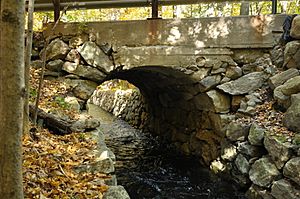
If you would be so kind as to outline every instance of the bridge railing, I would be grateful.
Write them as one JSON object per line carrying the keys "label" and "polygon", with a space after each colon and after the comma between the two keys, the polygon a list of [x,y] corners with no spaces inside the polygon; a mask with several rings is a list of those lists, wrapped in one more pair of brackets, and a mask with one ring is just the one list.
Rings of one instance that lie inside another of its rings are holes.
{"label": "bridge railing", "polygon": [[242,5],[241,9],[244,9],[240,12],[244,14],[249,13],[249,2],[258,1],[272,1],[272,14],[277,14],[277,2],[280,0],[242,0],[244,1],[238,0],[225,0],[227,1],[221,0],[82,0],[35,0],[35,11],[54,11],[55,21],[59,19],[60,12],[63,8],[68,7],[68,10],[73,9],[90,9],[113,8],[117,8],[140,7],[151,7],[152,11],[152,18],[159,18],[158,11],[158,7],[161,5],[165,6],[168,5],[183,5],[205,3],[220,3],[224,2],[241,3]]}

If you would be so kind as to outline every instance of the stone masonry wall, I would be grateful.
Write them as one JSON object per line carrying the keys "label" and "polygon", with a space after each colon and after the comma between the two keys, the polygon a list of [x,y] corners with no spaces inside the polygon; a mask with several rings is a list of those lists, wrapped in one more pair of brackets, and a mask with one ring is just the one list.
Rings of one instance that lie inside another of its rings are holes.
{"label": "stone masonry wall", "polygon": [[121,118],[126,121],[131,125],[136,128],[142,129],[146,129],[148,124],[148,114],[146,108],[145,102],[143,98],[138,89],[116,90],[110,90],[96,89],[93,94],[89,100],[89,103],[92,103],[100,107],[116,116]]}

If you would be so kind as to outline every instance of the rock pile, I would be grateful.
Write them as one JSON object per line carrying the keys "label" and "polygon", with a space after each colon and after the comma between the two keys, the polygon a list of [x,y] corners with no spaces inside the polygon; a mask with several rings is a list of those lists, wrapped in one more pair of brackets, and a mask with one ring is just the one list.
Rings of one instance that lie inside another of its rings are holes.
{"label": "rock pile", "polygon": [[[300,165],[299,153],[300,147],[300,113],[299,109],[300,105],[300,76],[299,72],[300,54],[299,40],[295,40],[288,43],[283,47],[277,46],[271,51],[273,63],[280,67],[279,70],[267,77],[268,85],[265,84],[265,79],[263,84],[266,88],[269,87],[275,101],[274,108],[283,111],[283,124],[294,133],[289,134],[278,132],[273,132],[255,123],[247,124],[234,121],[225,126],[225,142],[220,157],[215,160],[210,164],[213,171],[218,172],[227,173],[239,183],[249,188],[246,194],[247,198],[268,198],[272,199],[291,198],[295,199],[300,197],[299,165]],[[245,95],[246,99],[242,100],[239,107],[238,112],[255,115],[256,110],[254,105],[251,110],[245,105],[264,103],[255,90],[253,93]],[[299,26],[297,18],[293,23],[294,28]],[[227,87],[221,86],[218,87],[226,92]],[[232,83],[232,87],[235,88],[237,84]],[[234,93],[240,92],[237,88]],[[295,32],[300,31],[292,29]],[[244,81],[237,85],[245,83]],[[279,63],[283,63],[281,67]]]}

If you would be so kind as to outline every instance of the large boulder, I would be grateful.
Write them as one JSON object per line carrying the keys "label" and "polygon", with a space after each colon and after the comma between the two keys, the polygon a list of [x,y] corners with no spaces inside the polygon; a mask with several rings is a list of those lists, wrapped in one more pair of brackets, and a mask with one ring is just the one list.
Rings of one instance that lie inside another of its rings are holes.
{"label": "large boulder", "polygon": [[256,124],[255,123],[251,125],[249,132],[248,139],[251,145],[260,146],[264,145],[263,144],[263,140],[265,135],[265,131],[267,131],[265,129],[260,127]]}
{"label": "large boulder", "polygon": [[289,129],[295,132],[300,133],[300,93],[299,93],[291,96],[291,105],[287,110],[285,114],[284,113],[283,122],[284,126],[285,126]]}
{"label": "large boulder", "polygon": [[275,46],[271,51],[270,54],[271,54],[271,58],[272,62],[276,67],[281,68],[283,66],[284,60],[284,50],[282,46],[280,45]]}
{"label": "large boulder", "polygon": [[237,95],[246,94],[259,88],[262,86],[265,80],[265,77],[264,72],[254,72],[249,74],[248,74],[237,79],[233,81],[228,82],[218,86],[216,87],[227,93],[228,93],[232,95]]}
{"label": "large boulder", "polygon": [[269,135],[266,135],[264,141],[264,145],[268,152],[271,157],[271,158],[278,169],[281,169],[287,161],[291,158],[293,150],[293,145],[287,142],[285,142],[285,137],[277,137]]}
{"label": "large boulder", "polygon": [[78,48],[78,51],[85,61],[90,65],[96,67],[106,73],[107,73],[111,72],[114,68],[113,63],[109,58],[101,49],[96,43],[89,41],[87,42],[85,42],[82,46]]}
{"label": "large boulder", "polygon": [[275,100],[276,100],[279,105],[285,108],[288,108],[290,105],[291,104],[290,97],[292,94],[296,94],[300,92],[300,76],[297,76],[292,78],[287,81],[282,85],[275,88],[273,95]]}
{"label": "large boulder", "polygon": [[49,61],[46,66],[47,69],[51,71],[60,72],[62,69],[62,67],[64,63],[62,60],[58,59],[58,60]]}
{"label": "large boulder", "polygon": [[228,113],[230,110],[230,99],[229,95],[227,95],[216,90],[211,90],[207,92],[207,94],[212,101],[216,112],[219,113]]}
{"label": "large boulder", "polygon": [[283,84],[288,80],[299,75],[299,70],[295,69],[296,68],[292,68],[282,72],[275,75],[269,79],[269,84],[272,90],[273,88],[273,90],[277,87]]}
{"label": "large boulder", "polygon": [[300,162],[300,157],[296,157],[289,160],[284,167],[283,172],[284,176],[292,180],[299,185],[300,185],[300,166],[299,168]]}
{"label": "large boulder", "polygon": [[63,65],[62,69],[67,72],[70,73],[75,74],[84,78],[87,79],[91,80],[95,82],[101,82],[106,76],[105,74],[96,68],[87,65],[83,65],[71,62],[65,62]]}
{"label": "large boulder", "polygon": [[254,163],[251,167],[250,171],[249,172],[249,177],[252,182],[257,185],[268,188],[274,180],[276,180],[280,177],[280,173],[276,167],[270,160],[269,158],[264,157],[254,162]]}
{"label": "large boulder", "polygon": [[249,126],[239,123],[235,122],[231,122],[227,127],[226,132],[226,136],[229,140],[234,141],[244,141],[248,135],[249,130]]}
{"label": "large boulder", "polygon": [[273,182],[272,189],[271,193],[274,198],[279,199],[299,199],[300,195],[300,190],[296,189],[290,182],[284,179],[282,179],[278,181]]}
{"label": "large boulder", "polygon": [[73,37],[69,40],[69,45],[71,48],[75,48],[81,45],[85,42],[88,41],[88,36],[87,34],[84,34],[80,35]]}
{"label": "large boulder", "polygon": [[68,78],[65,82],[72,92],[73,92],[74,96],[83,100],[88,100],[91,96],[98,85],[94,82],[87,80],[69,79]]}
{"label": "large boulder", "polygon": [[100,121],[92,117],[85,114],[81,114],[79,119],[72,124],[71,127],[70,127],[72,131],[77,132],[83,132],[87,130],[85,129],[95,129],[100,126]]}
{"label": "large boulder", "polygon": [[236,157],[235,162],[235,164],[237,168],[241,173],[245,175],[248,174],[250,167],[248,160],[242,155],[240,154]]}
{"label": "large boulder", "polygon": [[246,198],[251,199],[274,199],[271,194],[267,189],[260,187],[254,184],[253,183],[246,193]]}
{"label": "large boulder", "polygon": [[225,75],[227,77],[231,79],[236,79],[242,76],[242,69],[240,67],[236,66],[232,67],[227,68]]}
{"label": "large boulder", "polygon": [[287,43],[284,52],[284,64],[282,64],[288,68],[296,68],[300,69],[300,42],[299,40],[295,40]]}
{"label": "large boulder", "polygon": [[221,82],[221,75],[215,75],[211,76],[208,76],[203,79],[200,81],[201,91],[205,92],[206,91],[211,90],[209,89],[213,88]]}
{"label": "large boulder", "polygon": [[128,194],[123,186],[110,186],[108,190],[104,193],[103,198],[104,199],[130,199],[130,198]]}
{"label": "large boulder", "polygon": [[[64,42],[60,39],[58,38],[54,40],[46,47],[46,61],[50,60],[63,59],[64,59],[70,50],[69,46]],[[45,50],[41,51],[40,56],[42,59],[44,51]]]}
{"label": "large boulder", "polygon": [[246,142],[239,142],[237,148],[239,152],[250,157],[260,157],[266,153],[265,149],[263,147],[251,145],[249,142],[245,141]]}
{"label": "large boulder", "polygon": [[300,39],[300,15],[299,15],[295,17],[292,22],[290,33],[291,36],[296,39]]}
{"label": "large boulder", "polygon": [[76,111],[76,112],[80,112],[81,107],[79,103],[77,98],[76,97],[68,96],[64,98],[64,100],[67,104],[68,103],[70,109]]}

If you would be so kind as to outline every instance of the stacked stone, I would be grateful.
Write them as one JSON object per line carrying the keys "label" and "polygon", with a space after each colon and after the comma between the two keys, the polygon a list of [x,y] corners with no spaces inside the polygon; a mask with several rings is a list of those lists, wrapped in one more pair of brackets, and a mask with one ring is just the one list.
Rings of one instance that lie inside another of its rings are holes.
{"label": "stacked stone", "polygon": [[216,172],[226,172],[240,184],[246,187],[251,185],[247,193],[247,197],[255,199],[260,198],[274,198],[278,199],[283,198],[299,198],[300,191],[299,187],[300,183],[300,171],[299,167],[300,161],[299,153],[300,145],[300,138],[299,134],[292,138],[286,135],[273,135],[263,128],[254,123],[255,124],[247,125],[236,122],[232,122],[227,125],[225,133],[227,140],[226,144],[223,143],[221,157],[211,163],[211,169]]}
{"label": "stacked stone", "polygon": [[[247,125],[237,122],[231,122],[225,126],[225,140],[222,148],[220,157],[215,160],[211,163],[211,169],[216,172],[226,172],[239,183],[247,187],[250,186],[247,192],[247,198],[257,199],[258,198],[295,199],[300,197],[300,172],[299,168],[300,162],[300,108],[300,77],[299,72],[300,54],[299,40],[295,40],[288,43],[283,51],[279,47],[275,47],[272,53],[277,52],[273,57],[273,63],[277,64],[282,63],[281,67],[282,71],[275,74],[268,78],[268,85],[273,91],[273,95],[278,107],[285,112],[283,120],[284,125],[295,133],[293,137],[282,134],[273,134],[256,124]],[[299,24],[294,21],[293,26],[298,28],[298,30],[291,29],[293,33],[299,31]],[[238,111],[246,110],[243,100]],[[255,95],[254,101],[260,103],[259,96]],[[226,92],[222,84],[220,89]],[[235,100],[233,95],[232,101]],[[226,123],[225,119],[222,123]],[[294,38],[300,38],[295,36]]]}
{"label": "stacked stone", "polygon": [[[66,83],[67,89],[71,91],[70,97],[74,97],[71,100],[75,110],[79,110],[85,107],[79,104],[82,104],[88,100],[98,85],[114,67],[113,62],[109,57],[103,46],[98,46],[94,41],[95,38],[90,37],[86,34],[71,37],[66,36],[54,38],[45,49],[40,52],[40,58],[42,58],[46,49],[46,66],[45,77],[49,79],[58,78],[64,78],[64,82]],[[43,61],[41,60],[36,60],[32,62],[32,68],[38,69],[42,67]]]}
{"label": "stacked stone", "polygon": [[299,72],[300,66],[300,17],[299,15],[294,18],[292,23],[291,32],[291,36],[296,39],[287,43],[284,50],[284,56],[283,68],[289,69],[269,79],[270,86],[274,91],[274,97],[277,103],[285,112],[286,109],[285,115],[283,121],[284,125],[291,130],[296,132],[300,132],[300,86],[300,76]]}
{"label": "stacked stone", "polygon": [[[42,59],[45,50],[46,50],[46,66],[45,77],[49,79],[53,79],[57,78],[62,80],[66,84],[67,89],[71,91],[70,95],[65,97],[65,101],[69,104],[71,108],[79,112],[84,108],[84,105],[91,96],[99,84],[113,68],[113,63],[108,56],[106,51],[95,44],[93,36],[89,38],[85,33],[81,35],[72,37],[59,37],[52,40],[46,48],[41,51],[39,56]],[[117,186],[117,182],[116,178],[114,165],[116,160],[115,156],[105,143],[103,134],[97,129],[85,133],[93,135],[93,136],[98,143],[98,149],[90,152],[92,156],[96,156],[97,162],[83,164],[74,169],[77,173],[86,172],[96,173],[98,172],[106,174],[109,178],[102,183],[109,185],[108,191],[104,194],[103,198],[130,198],[123,186]],[[72,125],[71,129],[76,132],[84,132],[90,129],[94,129],[100,125],[98,120],[84,114],[81,114],[79,119]],[[36,69],[41,68],[43,64],[42,60],[37,60],[32,62],[31,66]]]}

